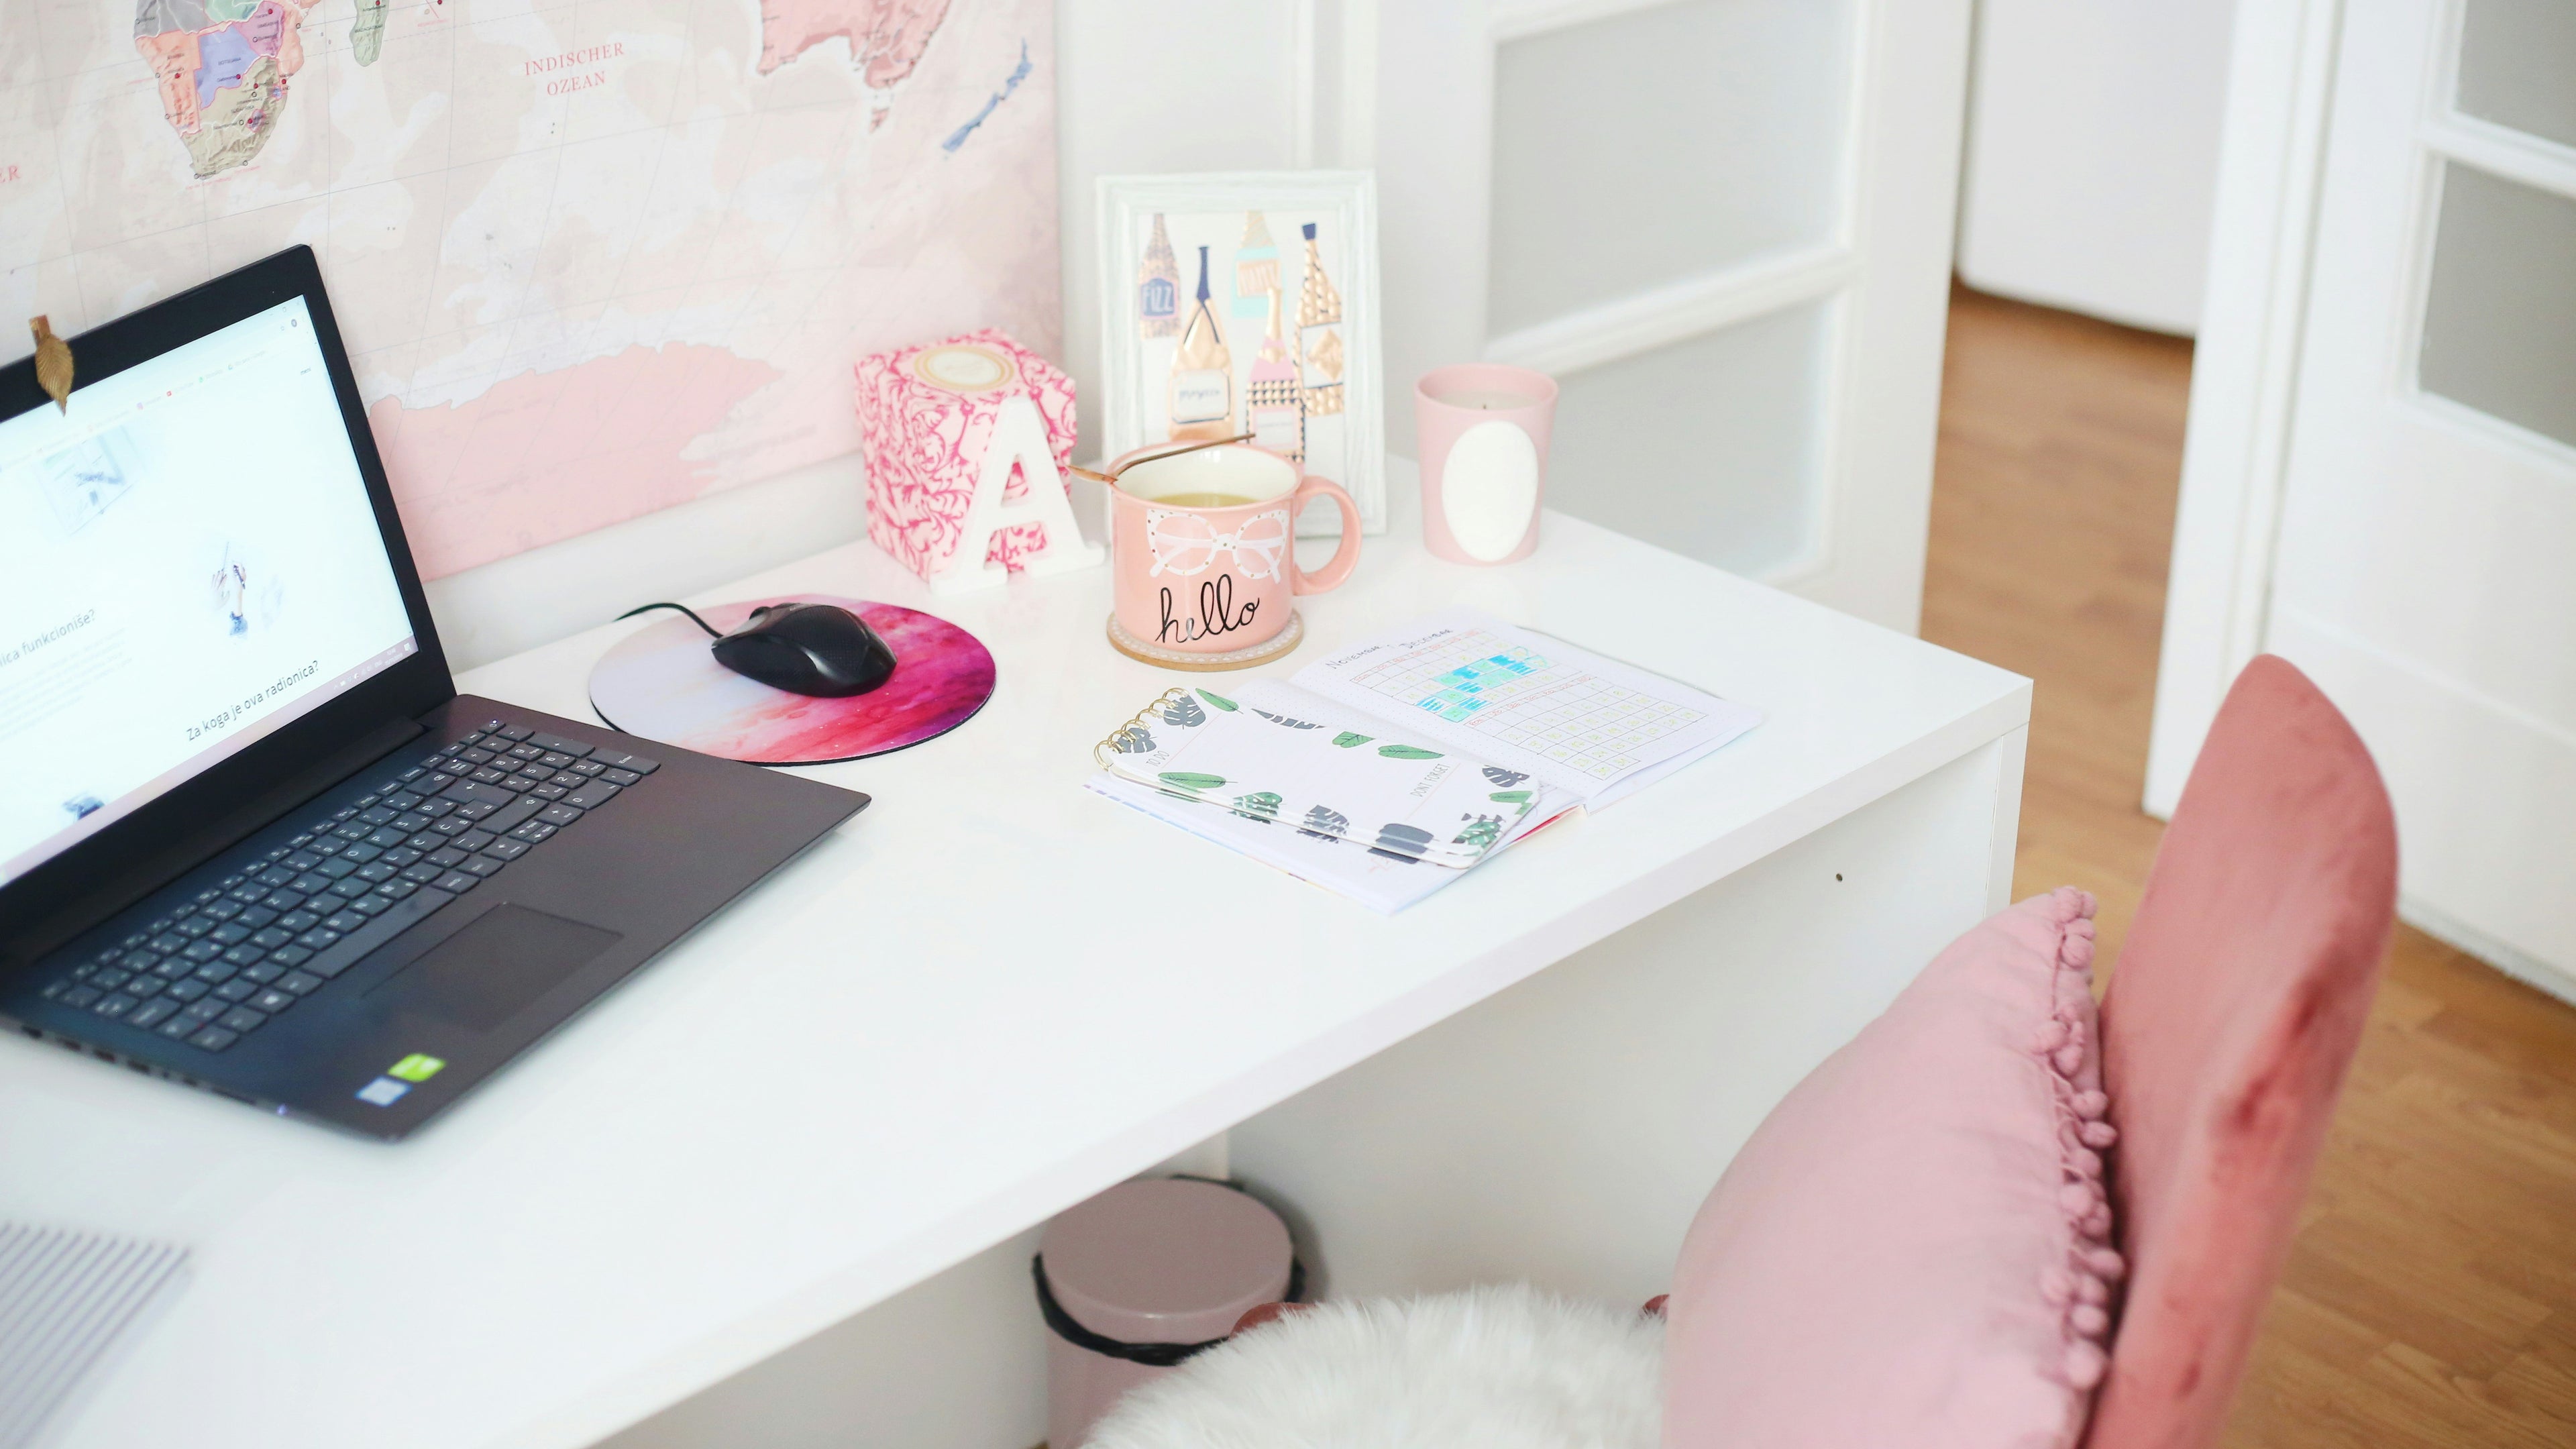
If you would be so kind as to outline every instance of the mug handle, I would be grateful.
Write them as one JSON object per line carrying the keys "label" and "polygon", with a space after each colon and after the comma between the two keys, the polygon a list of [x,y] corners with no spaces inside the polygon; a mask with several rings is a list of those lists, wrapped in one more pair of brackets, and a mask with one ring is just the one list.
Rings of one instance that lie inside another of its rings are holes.
{"label": "mug handle", "polygon": [[[1354,499],[1338,484],[1318,476],[1306,475],[1292,496],[1291,519],[1291,561],[1294,595],[1325,593],[1345,582],[1356,565],[1361,542],[1362,518]],[[1322,568],[1311,574],[1295,567],[1293,557],[1294,520],[1310,500],[1318,496],[1330,498],[1339,508],[1343,523],[1342,537],[1334,555]]]}

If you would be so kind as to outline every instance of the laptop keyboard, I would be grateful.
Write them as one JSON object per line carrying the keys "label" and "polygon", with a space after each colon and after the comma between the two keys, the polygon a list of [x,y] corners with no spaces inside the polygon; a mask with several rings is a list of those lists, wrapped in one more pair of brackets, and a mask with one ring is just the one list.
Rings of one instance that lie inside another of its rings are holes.
{"label": "laptop keyboard", "polygon": [[478,885],[655,771],[659,762],[494,720],[461,740],[413,762],[354,802],[300,821],[291,840],[187,898],[109,948],[92,952],[42,989],[42,997],[212,1053],[222,1052],[314,993],[400,931]]}

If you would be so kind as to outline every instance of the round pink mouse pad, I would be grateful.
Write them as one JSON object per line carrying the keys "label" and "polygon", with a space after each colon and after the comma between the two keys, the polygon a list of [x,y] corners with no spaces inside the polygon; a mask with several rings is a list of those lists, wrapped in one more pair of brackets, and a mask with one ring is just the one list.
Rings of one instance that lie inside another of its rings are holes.
{"label": "round pink mouse pad", "polygon": [[858,615],[887,642],[898,663],[888,682],[867,694],[838,698],[807,697],[779,690],[730,671],[712,658],[709,636],[683,616],[672,614],[615,644],[596,664],[590,680],[590,701],[602,720],[618,730],[715,756],[762,764],[816,764],[860,758],[902,749],[948,732],[976,714],[993,693],[997,672],[990,652],[973,635],[943,619],[902,606],[806,593],[718,605],[699,611],[713,627],[730,631],[760,605],[790,601],[837,605]]}

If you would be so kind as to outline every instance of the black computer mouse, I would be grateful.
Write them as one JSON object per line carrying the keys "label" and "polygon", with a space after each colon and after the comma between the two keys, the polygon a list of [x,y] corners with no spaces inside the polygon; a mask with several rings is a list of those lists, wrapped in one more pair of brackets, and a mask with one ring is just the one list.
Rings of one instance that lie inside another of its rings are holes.
{"label": "black computer mouse", "polygon": [[754,680],[788,692],[814,697],[844,697],[866,693],[883,685],[897,667],[896,656],[880,635],[851,611],[829,604],[789,602],[757,607],[742,624],[716,638],[711,646],[715,659],[725,667]]}

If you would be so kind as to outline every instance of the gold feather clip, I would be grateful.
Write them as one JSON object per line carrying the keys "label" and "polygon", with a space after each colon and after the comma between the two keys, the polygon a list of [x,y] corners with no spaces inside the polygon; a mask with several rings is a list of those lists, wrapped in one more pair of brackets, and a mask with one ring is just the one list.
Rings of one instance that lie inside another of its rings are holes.
{"label": "gold feather clip", "polygon": [[69,395],[73,387],[74,371],[73,355],[67,343],[53,333],[47,316],[39,315],[28,320],[36,342],[34,361],[37,380],[44,392],[57,402],[59,411],[67,413]]}

